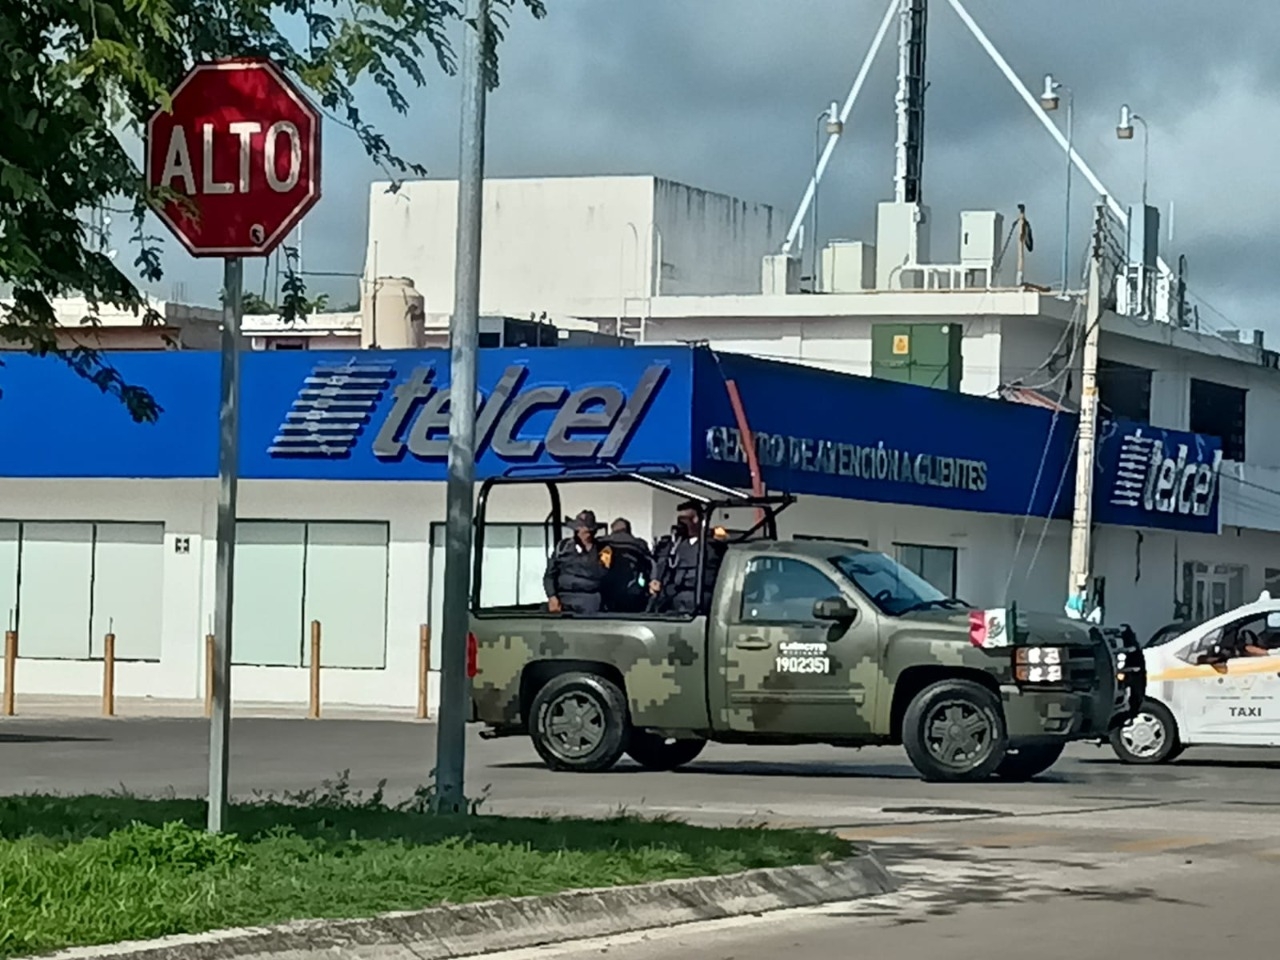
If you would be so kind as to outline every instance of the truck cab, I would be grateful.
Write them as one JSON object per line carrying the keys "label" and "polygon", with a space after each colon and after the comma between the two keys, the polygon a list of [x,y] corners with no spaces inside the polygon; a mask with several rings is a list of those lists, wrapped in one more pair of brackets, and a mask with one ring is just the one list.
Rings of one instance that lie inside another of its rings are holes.
{"label": "truck cab", "polygon": [[[473,608],[475,714],[491,735],[526,734],[553,770],[607,770],[625,754],[650,769],[670,769],[693,760],[708,741],[747,744],[903,745],[917,771],[931,780],[980,780],[991,776],[1030,777],[1050,767],[1070,740],[1104,737],[1131,716],[1143,693],[1140,650],[1079,621],[1010,611],[981,611],[941,592],[885,554],[837,543],[778,540],[775,520],[788,498],[754,498],[720,489],[706,499],[704,549],[720,551],[696,612],[683,616],[643,613],[566,616],[529,608]],[[727,507],[757,512],[754,526],[716,538],[710,517]],[[556,495],[551,518],[562,515]],[[687,482],[674,490],[688,496]]]}

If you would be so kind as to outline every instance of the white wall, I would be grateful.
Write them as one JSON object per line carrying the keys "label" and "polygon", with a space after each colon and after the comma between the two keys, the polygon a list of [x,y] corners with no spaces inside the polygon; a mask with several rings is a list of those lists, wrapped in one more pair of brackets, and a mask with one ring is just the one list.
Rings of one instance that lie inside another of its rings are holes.
{"label": "white wall", "polygon": [[[661,276],[655,292],[668,295],[759,293],[762,256],[773,251],[782,238],[775,235],[779,226],[771,207],[658,179],[654,183],[654,221],[658,234],[653,247],[661,253]],[[649,224],[637,224],[642,255],[648,252]],[[649,287],[646,283],[627,292],[631,296],[650,295]]]}
{"label": "white wall", "polygon": [[[647,297],[657,269],[656,251],[661,249],[663,291],[682,293],[729,293],[759,291],[760,258],[775,245],[772,208],[647,176],[486,179],[484,200],[481,313],[526,317],[530,312],[609,317],[625,312],[625,299]],[[450,314],[453,303],[457,182],[452,180],[406,181],[395,194],[383,182],[371,185],[369,238],[365,264],[365,275],[408,277],[425,297],[427,314]]]}
{"label": "white wall", "polygon": [[[489,179],[485,181],[482,256],[481,312],[525,317],[532,311],[562,313],[570,296],[608,297],[620,303],[619,283],[636,274],[635,244],[629,222],[645,227],[652,219],[653,181],[647,177]],[[426,312],[449,314],[453,308],[457,203],[457,180],[406,181],[396,193],[387,193],[387,183],[371,184],[369,240],[365,263],[365,275],[408,277],[426,298]]]}
{"label": "white wall", "polygon": [[[148,601],[159,607],[161,638],[158,662],[117,664],[117,696],[202,699],[205,687],[205,635],[211,631],[215,599],[215,483],[206,481],[0,480],[1,521],[150,521],[164,524],[163,589]],[[245,521],[363,521],[388,523],[385,661],[381,669],[324,668],[322,675],[322,703],[410,708],[417,704],[420,624],[431,624],[433,666],[440,663],[440,631],[432,616],[431,587],[439,582],[439,571],[431,570],[430,526],[444,519],[444,483],[241,481],[238,516]],[[624,515],[642,537],[668,526],[671,507],[664,503],[658,517],[653,493],[643,486],[610,483],[562,485],[563,511],[570,516],[585,508],[594,509],[603,524]],[[95,636],[92,660],[20,659],[17,689],[26,694],[100,695],[102,681],[101,640]],[[309,696],[309,671],[303,667],[237,665],[232,672],[232,698],[244,702],[304,704]],[[489,516],[494,522],[542,522],[550,506],[543,488],[498,488],[491,498]],[[433,669],[429,686],[432,711],[438,690],[438,671]],[[175,543],[181,538],[189,542],[189,552],[180,554]],[[122,633],[117,641],[122,648],[129,638]]]}
{"label": "white wall", "polygon": [[[877,323],[915,322],[916,317],[876,316],[818,317],[723,317],[653,318],[646,322],[645,343],[678,343],[708,340],[716,350],[796,362],[804,365],[859,376],[872,376],[872,327]],[[1000,321],[990,317],[930,316],[920,321],[931,323],[957,323],[963,325],[961,392],[982,396],[993,396],[1000,383]]]}

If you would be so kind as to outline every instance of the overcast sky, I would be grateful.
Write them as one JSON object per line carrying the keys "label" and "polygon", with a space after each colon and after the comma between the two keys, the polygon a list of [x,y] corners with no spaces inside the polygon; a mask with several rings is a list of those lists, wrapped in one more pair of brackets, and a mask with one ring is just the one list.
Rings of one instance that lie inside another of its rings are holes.
{"label": "overcast sky", "polygon": [[[831,99],[843,101],[888,0],[549,0],[546,20],[516,15],[502,53],[502,87],[490,98],[487,172],[493,176],[650,173],[774,206],[788,223],[812,169],[816,116]],[[1147,118],[1151,129],[1150,196],[1166,216],[1162,250],[1169,262],[1186,253],[1192,292],[1202,298],[1201,318],[1214,326],[1262,327],[1274,341],[1280,334],[1270,308],[1274,253],[1280,234],[1273,181],[1280,166],[1280,62],[1273,50],[1280,28],[1280,2],[1264,0],[964,0],[970,12],[1033,91],[1050,71],[1075,90],[1076,147],[1123,203],[1139,199],[1142,143],[1117,141],[1113,127],[1122,101]],[[924,197],[934,210],[934,259],[954,258],[960,209],[999,209],[1011,217],[1018,202],[1026,202],[1037,240],[1032,277],[1052,284],[1060,273],[1065,177],[1065,156],[943,0],[931,0]],[[821,189],[820,234],[872,239],[875,203],[892,196],[895,54],[892,32],[850,120]],[[307,271],[362,271],[369,181],[386,178],[365,159],[353,134],[330,122],[325,129],[324,198],[305,223],[304,255]],[[457,164],[458,85],[436,72],[429,87],[413,93],[411,115],[400,118],[370,91],[366,109],[401,153],[426,164],[433,176],[454,176]],[[166,279],[154,292],[169,297],[177,280],[190,301],[214,304],[221,271],[217,261],[196,262],[166,241]],[[1094,194],[1077,174],[1072,244],[1081,256]],[[356,282],[332,281],[335,299],[353,299]],[[248,288],[262,287],[261,261],[246,266]],[[1174,243],[1167,242],[1168,203],[1176,204]]]}

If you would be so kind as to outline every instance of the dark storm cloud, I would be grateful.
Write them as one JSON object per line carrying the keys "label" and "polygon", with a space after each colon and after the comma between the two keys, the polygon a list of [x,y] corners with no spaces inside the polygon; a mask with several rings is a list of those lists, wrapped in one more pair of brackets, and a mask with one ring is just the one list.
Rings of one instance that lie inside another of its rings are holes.
{"label": "dark storm cloud", "polygon": [[[832,98],[842,102],[886,6],[879,0],[549,0],[550,15],[541,23],[516,15],[503,53],[502,88],[491,98],[487,170],[494,176],[607,173],[653,173],[774,205],[789,222],[814,161],[816,116]],[[1122,101],[1150,120],[1152,139],[1151,197],[1163,208],[1176,200],[1177,242],[1165,254],[1188,253],[1194,286],[1242,326],[1270,326],[1265,307],[1276,235],[1273,172],[1280,164],[1280,65],[1271,48],[1280,30],[1280,2],[1250,0],[967,0],[966,5],[1027,85],[1037,91],[1043,74],[1052,71],[1075,90],[1076,146],[1122,202],[1138,199],[1142,145],[1116,141],[1113,126]],[[924,196],[934,209],[934,257],[954,256],[960,208],[994,208],[1012,214],[1016,202],[1027,202],[1039,239],[1033,268],[1038,279],[1055,281],[1061,252],[1065,171],[1063,154],[943,0],[931,0]],[[895,50],[892,30],[820,191],[822,236],[871,237],[876,203],[892,193]],[[309,269],[358,271],[362,265],[368,180],[385,176],[361,159],[354,137],[330,123],[327,136],[325,199],[307,221],[305,252]],[[435,176],[451,176],[456,166],[457,83],[441,77],[419,95],[407,120],[377,106],[372,113],[402,152],[426,163]],[[1074,178],[1072,245],[1082,252],[1094,195],[1079,175]],[[191,286],[211,298],[216,270]],[[171,273],[195,274],[174,250]]]}

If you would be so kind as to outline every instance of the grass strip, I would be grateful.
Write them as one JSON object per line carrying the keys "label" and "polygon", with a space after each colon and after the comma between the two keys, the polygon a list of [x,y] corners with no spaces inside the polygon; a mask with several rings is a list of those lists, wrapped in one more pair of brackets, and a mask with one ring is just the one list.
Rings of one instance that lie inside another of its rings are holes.
{"label": "grass strip", "polygon": [[109,796],[66,797],[39,795],[0,797],[0,959],[57,949],[307,918],[348,918],[445,904],[728,873],[749,869],[819,862],[851,854],[850,845],[826,833],[745,827],[716,829],[626,816],[600,820],[433,816],[412,805],[387,806],[378,795],[363,801],[330,792],[305,801],[266,798],[233,806],[225,835],[205,834],[203,801]]}

